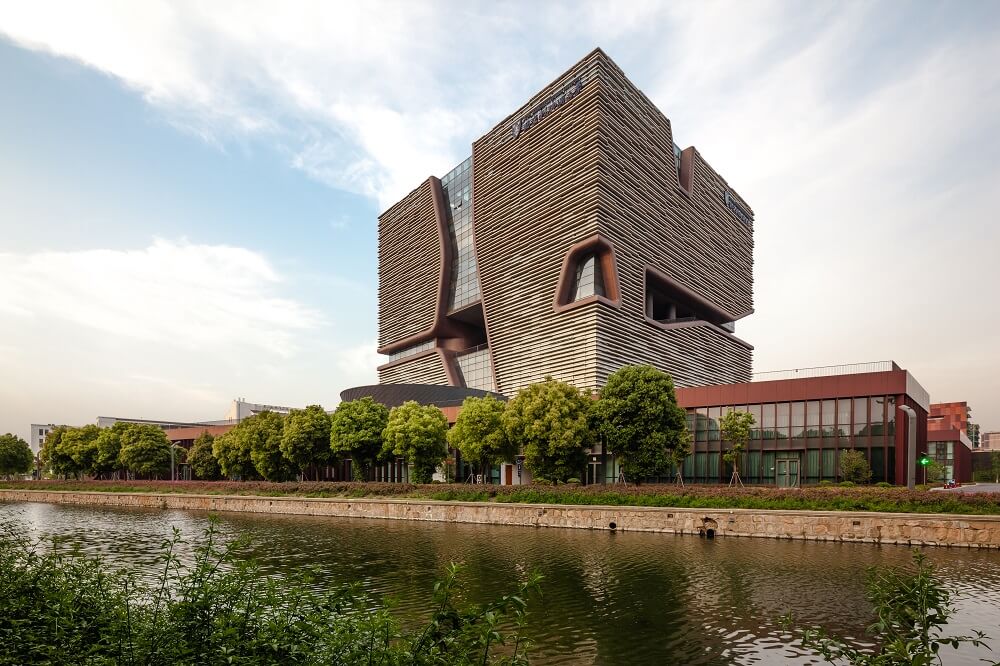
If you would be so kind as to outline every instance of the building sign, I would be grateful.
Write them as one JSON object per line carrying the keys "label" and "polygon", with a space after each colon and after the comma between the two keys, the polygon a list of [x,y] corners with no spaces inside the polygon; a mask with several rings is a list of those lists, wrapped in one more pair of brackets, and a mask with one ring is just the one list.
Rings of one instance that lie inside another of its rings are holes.
{"label": "building sign", "polygon": [[724,194],[724,200],[727,207],[737,218],[747,226],[751,226],[753,222],[753,217],[733,198],[727,189]]}
{"label": "building sign", "polygon": [[583,84],[582,77],[577,77],[559,91],[542,102],[531,112],[512,125],[511,130],[511,138],[516,139],[524,132],[540,122],[547,116],[570,100],[582,91]]}
{"label": "building sign", "polygon": [[523,459],[522,457],[517,457],[517,475],[519,479],[522,477]]}

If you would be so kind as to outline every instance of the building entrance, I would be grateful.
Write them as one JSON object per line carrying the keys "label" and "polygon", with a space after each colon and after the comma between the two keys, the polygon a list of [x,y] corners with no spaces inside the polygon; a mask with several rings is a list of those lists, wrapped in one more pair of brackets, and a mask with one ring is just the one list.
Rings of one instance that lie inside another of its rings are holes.
{"label": "building entrance", "polygon": [[587,477],[585,481],[587,485],[602,483],[604,482],[603,475],[603,466],[599,455],[592,455],[589,460],[587,470]]}
{"label": "building entrance", "polygon": [[793,459],[778,459],[775,466],[776,474],[776,485],[779,487],[799,487],[799,460],[795,458]]}

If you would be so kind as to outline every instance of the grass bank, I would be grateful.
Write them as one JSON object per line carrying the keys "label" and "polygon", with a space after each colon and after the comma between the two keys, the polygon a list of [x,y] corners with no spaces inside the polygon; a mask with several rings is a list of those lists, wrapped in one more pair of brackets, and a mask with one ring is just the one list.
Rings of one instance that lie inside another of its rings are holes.
{"label": "grass bank", "polygon": [[0,488],[7,489],[131,493],[164,493],[337,498],[407,498],[445,501],[690,508],[751,509],[1000,515],[1000,494],[969,494],[909,491],[904,488],[842,487],[809,487],[798,489],[779,489],[772,487],[731,488],[724,486],[705,486],[647,485],[622,487],[565,485],[557,486],[477,486],[465,484],[430,484],[426,485],[342,482],[302,482],[274,483],[265,482],[63,481],[0,481]]}

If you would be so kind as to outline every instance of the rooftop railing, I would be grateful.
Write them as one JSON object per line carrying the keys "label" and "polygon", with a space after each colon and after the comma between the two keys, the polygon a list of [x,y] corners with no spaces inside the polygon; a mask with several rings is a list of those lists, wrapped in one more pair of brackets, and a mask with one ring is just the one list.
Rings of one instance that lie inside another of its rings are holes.
{"label": "rooftop railing", "polygon": [[803,378],[810,378],[821,377],[900,370],[899,366],[894,361],[877,361],[871,362],[784,370],[753,373],[753,381],[768,381]]}

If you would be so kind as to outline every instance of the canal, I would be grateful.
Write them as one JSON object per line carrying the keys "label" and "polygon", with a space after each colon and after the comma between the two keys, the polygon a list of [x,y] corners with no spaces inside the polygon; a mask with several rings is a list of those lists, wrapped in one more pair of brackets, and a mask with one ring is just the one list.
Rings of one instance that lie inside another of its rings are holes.
{"label": "canal", "polygon": [[[869,616],[864,594],[864,569],[876,565],[905,565],[911,553],[904,547],[727,538],[708,540],[686,536],[338,518],[220,513],[220,531],[229,538],[249,531],[255,539],[251,554],[268,574],[278,574],[311,565],[321,572],[315,583],[329,587],[356,581],[375,596],[392,595],[402,616],[417,619],[425,608],[435,578],[450,561],[463,563],[467,597],[475,599],[499,595],[532,570],[544,574],[543,598],[531,606],[532,664],[805,664],[821,662],[784,637],[777,620],[791,611],[801,624],[818,624],[839,635],[855,637],[861,645]],[[151,573],[161,543],[176,526],[188,540],[181,553],[187,557],[209,520],[208,513],[21,503],[0,504],[0,520],[14,519],[19,529],[38,537],[58,537],[114,564],[133,566]],[[993,637],[1000,651],[1000,552],[938,548],[925,551],[952,592],[958,610],[948,628],[955,634],[981,629]],[[957,653],[948,649],[945,664],[977,664],[991,652],[969,648]]]}

